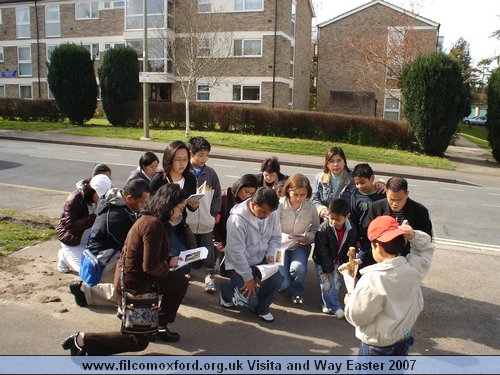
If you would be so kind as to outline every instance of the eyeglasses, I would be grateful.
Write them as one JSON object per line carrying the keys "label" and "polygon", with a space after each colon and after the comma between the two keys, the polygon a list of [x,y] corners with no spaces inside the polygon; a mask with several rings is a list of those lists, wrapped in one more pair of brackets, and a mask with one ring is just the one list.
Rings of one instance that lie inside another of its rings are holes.
{"label": "eyeglasses", "polygon": [[186,163],[188,162],[188,158],[175,158],[174,157],[173,162],[178,163]]}

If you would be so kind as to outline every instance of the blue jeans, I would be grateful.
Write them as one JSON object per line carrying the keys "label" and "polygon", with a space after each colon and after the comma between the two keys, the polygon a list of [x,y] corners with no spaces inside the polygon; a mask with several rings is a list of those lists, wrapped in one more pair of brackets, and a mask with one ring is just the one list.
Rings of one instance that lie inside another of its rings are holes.
{"label": "blue jeans", "polygon": [[[220,284],[221,297],[224,301],[233,303],[234,305],[247,307],[251,309],[256,313],[261,315],[269,313],[269,308],[278,294],[279,289],[283,281],[281,274],[277,272],[261,283],[256,296],[250,298],[244,297],[240,291],[244,284],[243,278],[234,270],[232,269],[227,271],[229,274],[230,282],[224,282]],[[260,273],[256,267],[251,267],[254,278],[260,277]]]}
{"label": "blue jeans", "polygon": [[338,296],[338,292],[341,286],[341,281],[338,276],[338,265],[335,265],[334,270],[330,275],[330,281],[331,287],[329,291],[324,291],[321,282],[320,275],[322,272],[322,268],[317,263],[315,266],[319,287],[320,285],[321,303],[322,308],[327,307],[333,313],[343,307],[339,300]]}
{"label": "blue jeans", "polygon": [[288,289],[292,297],[297,296],[303,296],[304,292],[304,282],[306,277],[308,261],[311,249],[311,245],[302,245],[294,250],[287,250],[285,253],[284,266],[280,266],[279,270],[284,279],[281,289]]}
{"label": "blue jeans", "polygon": [[408,355],[409,349],[414,343],[414,339],[411,335],[407,338],[399,341],[391,345],[387,346],[377,346],[369,345],[363,342],[360,343],[359,356],[404,356]]}

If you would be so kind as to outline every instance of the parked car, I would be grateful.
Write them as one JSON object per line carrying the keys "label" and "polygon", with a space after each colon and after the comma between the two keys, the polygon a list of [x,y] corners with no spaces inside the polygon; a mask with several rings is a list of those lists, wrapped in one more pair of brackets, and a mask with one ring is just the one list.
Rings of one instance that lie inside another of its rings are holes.
{"label": "parked car", "polygon": [[475,117],[466,118],[463,120],[464,124],[478,125],[483,126],[485,125],[487,120],[486,116],[473,116]]}

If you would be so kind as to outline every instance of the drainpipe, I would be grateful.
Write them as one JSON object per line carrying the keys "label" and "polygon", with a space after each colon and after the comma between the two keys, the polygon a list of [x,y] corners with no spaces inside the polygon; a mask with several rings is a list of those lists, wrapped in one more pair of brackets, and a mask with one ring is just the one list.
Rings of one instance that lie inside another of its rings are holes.
{"label": "drainpipe", "polygon": [[39,30],[38,14],[37,1],[39,0],[34,0],[35,6],[35,11],[36,31],[36,36],[37,56],[37,70],[38,90],[38,97],[41,98],[41,87],[40,66],[40,51]]}
{"label": "drainpipe", "polygon": [[272,109],[274,109],[275,105],[275,92],[276,74],[276,70],[277,40],[277,30],[278,26],[277,22],[278,12],[278,0],[275,0],[275,20],[274,41],[273,62],[273,67],[272,88]]}

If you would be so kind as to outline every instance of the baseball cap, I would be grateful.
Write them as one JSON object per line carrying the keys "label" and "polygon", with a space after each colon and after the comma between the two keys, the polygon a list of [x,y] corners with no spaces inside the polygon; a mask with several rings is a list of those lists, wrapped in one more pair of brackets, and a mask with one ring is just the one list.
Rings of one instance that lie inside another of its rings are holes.
{"label": "baseball cap", "polygon": [[112,188],[112,183],[110,179],[107,175],[102,174],[98,174],[92,178],[90,182],[90,186],[95,190],[99,198],[103,197],[106,193],[108,190]]}
{"label": "baseball cap", "polygon": [[399,228],[399,224],[393,217],[389,216],[379,216],[373,220],[370,224],[368,228],[368,237],[370,241],[377,240],[381,242],[388,242],[397,237],[407,233]]}

